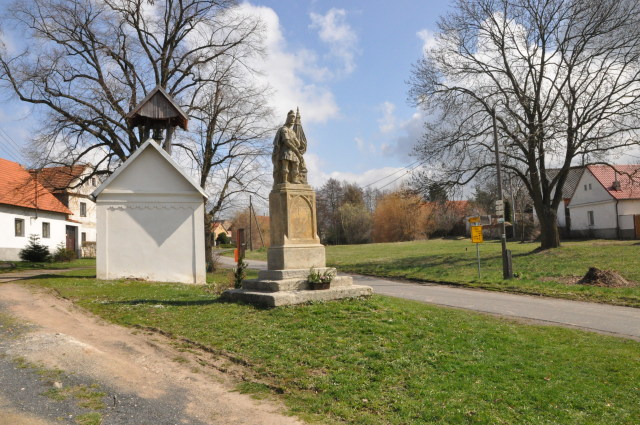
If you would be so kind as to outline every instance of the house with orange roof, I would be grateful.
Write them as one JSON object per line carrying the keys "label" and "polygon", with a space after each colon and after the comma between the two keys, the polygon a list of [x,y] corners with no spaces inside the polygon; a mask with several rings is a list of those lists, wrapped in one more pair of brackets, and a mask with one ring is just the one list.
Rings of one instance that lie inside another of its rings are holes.
{"label": "house with orange roof", "polygon": [[586,167],[579,180],[568,206],[571,218],[571,234],[575,237],[633,239],[640,239],[640,165],[592,165]]}
{"label": "house with orange roof", "polygon": [[29,242],[29,236],[33,234],[38,235],[42,244],[47,246],[53,252],[59,244],[63,243],[67,248],[79,252],[79,241],[78,237],[80,224],[69,219],[73,213],[23,167],[15,162],[0,158],[0,260],[7,260],[12,261],[19,260],[19,253]]}
{"label": "house with orange roof", "polygon": [[211,225],[212,230],[214,235],[214,240],[217,240],[218,236],[223,232],[228,238],[232,238],[232,233],[230,229],[232,224],[229,220],[223,220],[221,221],[214,221]]}
{"label": "house with orange roof", "polygon": [[72,212],[70,219],[81,224],[79,240],[84,256],[95,256],[95,252],[89,253],[91,246],[87,246],[96,242],[96,206],[90,195],[99,185],[97,177],[91,176],[92,170],[88,165],[75,165],[71,166],[56,166],[30,170],[31,175]]}

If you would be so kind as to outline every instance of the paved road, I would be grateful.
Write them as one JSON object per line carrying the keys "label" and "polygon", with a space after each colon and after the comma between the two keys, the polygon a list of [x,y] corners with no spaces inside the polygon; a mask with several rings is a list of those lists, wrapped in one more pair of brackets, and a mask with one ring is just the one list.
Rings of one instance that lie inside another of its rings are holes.
{"label": "paved road", "polygon": [[[587,330],[615,335],[640,341],[640,309],[602,304],[555,299],[551,298],[512,294],[482,290],[460,288],[437,284],[419,284],[395,281],[352,274],[355,283],[370,286],[378,294],[419,301],[432,304],[464,309],[569,327],[581,328]],[[266,269],[266,261],[247,260],[249,267],[256,269]],[[223,264],[233,265],[233,259],[224,257]]]}

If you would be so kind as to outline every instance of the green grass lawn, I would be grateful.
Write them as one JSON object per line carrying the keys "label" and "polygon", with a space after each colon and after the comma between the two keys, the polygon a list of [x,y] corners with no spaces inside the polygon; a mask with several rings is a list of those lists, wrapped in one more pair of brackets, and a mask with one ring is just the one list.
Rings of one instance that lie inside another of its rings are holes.
{"label": "green grass lawn", "polygon": [[[52,288],[90,311],[118,324],[158,328],[175,336],[184,337],[225,354],[229,361],[248,365],[247,379],[240,389],[261,396],[267,394],[284,402],[291,413],[313,422],[339,424],[637,424],[640,412],[640,343],[571,329],[525,325],[488,316],[380,296],[364,299],[268,309],[222,302],[208,287],[128,281],[96,281],[91,270],[79,270],[30,281],[34,284]],[[223,274],[209,276],[212,281],[226,278]]]}
{"label": "green grass lawn", "polygon": [[11,267],[4,268],[0,268],[0,274],[5,273],[26,270],[53,269],[59,270],[60,269],[88,267],[95,267],[95,259],[76,259],[69,262],[36,262],[16,261],[12,262],[6,261],[1,261],[0,263],[7,265],[11,265]]}
{"label": "green grass lawn", "polygon": [[[503,291],[541,295],[640,307],[640,285],[628,288],[612,288],[576,285],[575,281],[586,273],[589,267],[615,270],[628,280],[640,283],[640,244],[636,241],[607,241],[603,240],[571,242],[563,242],[561,248],[537,252],[538,243],[508,243],[508,249],[512,250],[513,270],[519,277],[510,280],[502,280],[501,244],[495,240],[480,244],[481,278],[477,276],[476,246],[467,239],[436,239],[436,240],[358,245],[326,246],[327,264],[343,271],[375,276],[452,284]],[[247,252],[247,258],[266,260],[266,250]]]}

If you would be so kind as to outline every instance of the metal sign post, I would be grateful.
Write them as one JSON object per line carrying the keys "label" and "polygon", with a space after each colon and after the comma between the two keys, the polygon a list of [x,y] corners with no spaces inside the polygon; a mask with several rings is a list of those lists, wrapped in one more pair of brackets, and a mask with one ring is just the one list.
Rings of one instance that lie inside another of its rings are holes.
{"label": "metal sign post", "polygon": [[477,265],[478,279],[482,278],[481,277],[480,264],[480,254],[479,247],[480,243],[483,243],[483,231],[482,227],[479,223],[479,218],[478,216],[477,221],[475,217],[468,220],[472,223],[471,232],[471,241],[476,244]]}

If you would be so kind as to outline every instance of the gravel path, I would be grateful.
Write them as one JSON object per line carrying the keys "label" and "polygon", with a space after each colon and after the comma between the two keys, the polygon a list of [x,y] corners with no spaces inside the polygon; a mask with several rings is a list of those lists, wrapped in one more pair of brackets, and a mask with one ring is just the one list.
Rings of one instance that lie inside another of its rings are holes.
{"label": "gravel path", "polygon": [[[0,284],[0,406],[0,425],[100,424],[105,425],[302,425],[298,419],[283,414],[285,408],[272,401],[259,401],[233,390],[243,371],[237,366],[228,364],[226,360],[196,349],[183,350],[168,338],[148,332],[137,331],[109,324],[43,289],[14,283]],[[97,416],[102,422],[87,421]],[[93,402],[87,406],[87,397]]]}

